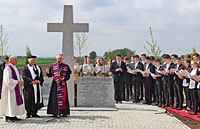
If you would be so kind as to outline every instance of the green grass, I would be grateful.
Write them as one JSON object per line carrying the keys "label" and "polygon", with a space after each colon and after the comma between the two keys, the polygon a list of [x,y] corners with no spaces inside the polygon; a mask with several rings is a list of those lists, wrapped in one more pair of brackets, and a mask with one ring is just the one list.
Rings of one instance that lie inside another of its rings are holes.
{"label": "green grass", "polygon": [[[45,58],[41,59],[39,57],[36,61],[37,66],[38,65],[51,64],[57,61],[55,60],[57,59],[51,58]],[[23,67],[27,64],[25,64],[25,59],[18,59],[17,66],[18,67]]]}

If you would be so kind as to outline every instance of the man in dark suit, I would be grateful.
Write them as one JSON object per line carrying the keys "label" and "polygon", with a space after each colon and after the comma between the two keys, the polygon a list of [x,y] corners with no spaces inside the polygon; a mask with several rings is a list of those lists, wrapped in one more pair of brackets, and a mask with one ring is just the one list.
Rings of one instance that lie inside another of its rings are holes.
{"label": "man in dark suit", "polygon": [[[143,77],[143,82],[141,86],[141,92],[140,90],[141,95],[140,96],[140,100],[143,100],[143,95],[144,97],[143,93],[144,95],[144,90],[143,90],[145,86],[145,77]],[[145,63],[146,58],[146,54],[141,54],[141,62],[144,66],[146,62]]]}
{"label": "man in dark suit", "polygon": [[[153,105],[160,107],[162,106],[162,93],[163,89],[162,91],[163,87],[162,80],[162,76],[158,77],[153,77],[155,81],[155,103],[151,105],[155,106]],[[155,62],[156,66],[155,67],[155,75],[160,75],[160,72],[164,70],[162,66],[161,65],[160,59],[156,59]]]}
{"label": "man in dark suit", "polygon": [[116,61],[111,64],[110,71],[112,72],[114,81],[115,97],[116,103],[123,103],[121,102],[122,88],[124,80],[124,72],[128,71],[127,70],[126,65],[122,60],[121,55],[117,55],[116,57]]}
{"label": "man in dark suit", "polygon": [[152,103],[152,99],[153,91],[154,81],[152,76],[151,75],[151,74],[155,74],[155,66],[151,63],[150,58],[151,57],[146,57],[146,62],[144,66],[144,70],[147,70],[151,72],[149,73],[144,73],[143,75],[145,78],[145,101],[147,101],[143,103],[146,104],[151,105]]}
{"label": "man in dark suit", "polygon": [[164,85],[163,84],[164,91],[165,101],[165,105],[163,106],[167,107],[170,106],[172,108],[174,104],[174,93],[173,89],[174,81],[174,72],[170,72],[170,71],[172,68],[176,68],[175,67],[173,62],[171,62],[171,59],[169,55],[167,54],[162,58],[164,58],[165,64],[163,66],[166,72],[167,70],[167,73],[165,74],[163,74],[163,72],[160,73],[164,75]]}
{"label": "man in dark suit", "polygon": [[[174,106],[175,109],[182,110],[183,104],[183,85],[182,87],[183,80],[179,78],[179,77],[176,73],[175,76],[175,80],[174,93],[176,100],[176,106]],[[181,58],[177,57],[176,59],[176,63],[175,68],[177,71],[180,71],[184,69],[184,66],[181,62]]]}
{"label": "man in dark suit", "polygon": [[6,55],[0,64],[0,100],[1,98],[2,85],[3,77],[3,71],[5,67],[5,65],[8,61],[9,59],[8,55],[7,57]]}
{"label": "man in dark suit", "polygon": [[[131,82],[132,80],[132,84],[134,84],[134,98],[133,102],[139,103],[140,102],[139,98],[140,94],[140,88],[143,82],[143,75],[139,72],[133,72],[132,75],[133,73],[132,77],[133,75]],[[134,70],[139,69],[143,71],[144,71],[144,67],[142,63],[140,62],[139,61],[139,57],[138,55],[134,55],[133,57],[135,62],[130,64],[131,71],[132,70]]]}
{"label": "man in dark suit", "polygon": [[[131,82],[131,77],[130,73],[126,72],[124,74],[124,83],[126,91],[126,97],[125,97],[127,102],[128,100],[129,102],[129,96],[130,90],[133,90],[131,89],[130,88],[131,83],[130,80]],[[129,67],[128,58],[127,56],[126,58],[125,56],[124,61],[126,65],[126,67]],[[132,95],[132,94],[131,93],[131,95]]]}

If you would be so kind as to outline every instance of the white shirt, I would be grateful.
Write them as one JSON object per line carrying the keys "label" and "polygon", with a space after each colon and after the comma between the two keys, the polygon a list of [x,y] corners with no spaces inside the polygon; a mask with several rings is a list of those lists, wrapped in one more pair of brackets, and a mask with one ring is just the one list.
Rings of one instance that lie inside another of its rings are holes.
{"label": "white shirt", "polygon": [[118,62],[117,60],[117,63],[120,68],[121,66],[121,61]]}
{"label": "white shirt", "polygon": [[180,65],[177,64],[176,70],[178,70],[178,69]]}
{"label": "white shirt", "polygon": [[[39,87],[36,85],[38,84],[33,84],[34,93],[35,99],[35,105],[37,102],[37,88],[40,88],[39,89],[40,99],[40,103],[42,103],[42,89],[40,84],[39,83]],[[36,69],[35,66],[32,65],[31,67],[29,64],[27,65],[31,74],[33,80],[34,78],[35,80],[36,75],[37,76],[34,71],[33,69]],[[40,68],[36,65],[39,75],[40,77],[41,72]]]}
{"label": "white shirt", "polygon": [[171,62],[168,64],[166,64],[166,68],[168,71],[171,64]]}
{"label": "white shirt", "polygon": [[81,65],[80,67],[79,63],[74,63],[74,70],[77,70],[78,74],[80,71]]}
{"label": "white shirt", "polygon": [[[189,89],[194,89],[195,87],[196,81],[195,81],[191,79],[190,78],[190,82]],[[191,75],[193,76],[194,74],[195,76],[198,69],[196,68],[192,70]]]}
{"label": "white shirt", "polygon": [[135,69],[136,69],[139,62],[135,62]]}
{"label": "white shirt", "polygon": [[150,64],[146,64],[146,71],[148,69],[149,65]]}

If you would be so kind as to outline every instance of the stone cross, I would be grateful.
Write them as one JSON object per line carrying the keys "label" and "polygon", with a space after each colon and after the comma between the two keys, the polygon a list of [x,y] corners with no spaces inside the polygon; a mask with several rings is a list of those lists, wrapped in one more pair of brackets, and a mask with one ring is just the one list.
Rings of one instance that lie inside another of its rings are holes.
{"label": "stone cross", "polygon": [[[73,6],[71,5],[64,5],[64,12],[63,23],[48,23],[47,26],[47,31],[50,32],[63,32],[63,38],[62,49],[62,53],[64,56],[64,62],[68,64],[73,72],[74,68],[73,58],[74,58],[73,38],[73,33],[76,32],[89,32],[89,24],[87,23],[74,23],[73,20]],[[68,94],[70,105],[70,106],[74,106],[74,75],[72,74],[70,79],[68,82]]]}

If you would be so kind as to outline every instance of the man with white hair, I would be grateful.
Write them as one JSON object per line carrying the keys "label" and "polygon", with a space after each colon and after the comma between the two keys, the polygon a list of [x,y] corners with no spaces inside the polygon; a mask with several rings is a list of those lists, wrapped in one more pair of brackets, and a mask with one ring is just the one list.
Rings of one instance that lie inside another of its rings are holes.
{"label": "man with white hair", "polygon": [[11,56],[9,59],[10,64],[6,64],[6,66],[3,73],[4,77],[3,78],[2,92],[1,111],[2,115],[6,117],[6,122],[13,122],[21,120],[22,119],[17,118],[16,115],[21,115],[25,114],[24,101],[22,89],[22,84],[23,86],[24,82],[20,76],[20,73],[17,67],[16,66],[17,62],[17,58],[15,56]]}
{"label": "man with white hair", "polygon": [[[49,98],[48,106],[47,110],[47,114],[53,114],[54,117],[60,116],[62,113],[62,117],[65,117],[70,114],[69,103],[68,98],[67,85],[66,81],[70,79],[71,70],[68,64],[63,63],[63,59],[64,59],[62,54],[58,54],[56,58],[58,60],[48,69],[46,69],[46,75],[49,77],[53,77],[50,93]],[[58,85],[58,89],[57,87]]]}
{"label": "man with white hair", "polygon": [[24,85],[24,92],[25,108],[27,112],[26,117],[26,118],[35,117],[40,117],[37,113],[39,109],[40,109],[44,106],[43,103],[43,99],[42,95],[41,86],[42,86],[44,81],[41,66],[40,68],[37,64],[36,66],[36,56],[32,56],[34,55],[30,56],[29,55],[28,60],[29,64],[28,64],[24,67],[22,71],[23,75]]}

